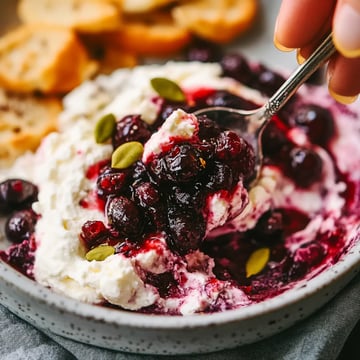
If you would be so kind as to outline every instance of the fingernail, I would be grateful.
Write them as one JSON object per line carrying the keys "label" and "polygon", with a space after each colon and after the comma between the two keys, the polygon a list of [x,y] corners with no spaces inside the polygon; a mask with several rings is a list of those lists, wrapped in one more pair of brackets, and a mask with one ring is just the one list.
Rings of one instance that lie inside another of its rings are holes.
{"label": "fingernail", "polygon": [[346,96],[340,95],[336,93],[329,87],[329,92],[332,97],[338,102],[342,104],[343,104],[347,105],[352,103],[356,101],[358,97],[358,95],[352,96]]}
{"label": "fingernail", "polygon": [[277,18],[275,23],[275,27],[274,32],[273,42],[276,48],[280,50],[280,51],[289,52],[295,49],[292,48],[289,48],[280,43],[280,42],[277,37],[278,22],[278,18]]}
{"label": "fingernail", "polygon": [[286,52],[289,52],[294,50],[295,49],[286,47],[279,42],[276,36],[276,35],[275,33],[273,40],[275,46],[278,50]]}
{"label": "fingernail", "polygon": [[302,50],[298,49],[296,54],[296,58],[299,65],[300,63],[300,65],[305,62],[306,58],[302,56],[301,51]]}
{"label": "fingernail", "polygon": [[334,43],[336,47],[344,56],[349,57],[356,57],[360,56],[360,12],[356,11],[350,4],[344,3],[337,12],[336,17],[334,23],[334,27],[333,31],[334,35]]}

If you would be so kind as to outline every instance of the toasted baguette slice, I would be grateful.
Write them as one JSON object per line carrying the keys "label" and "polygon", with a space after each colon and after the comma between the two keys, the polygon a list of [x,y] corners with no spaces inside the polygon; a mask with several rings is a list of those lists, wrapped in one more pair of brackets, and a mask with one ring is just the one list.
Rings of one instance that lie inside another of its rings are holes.
{"label": "toasted baguette slice", "polygon": [[142,13],[148,12],[159,8],[170,4],[175,2],[175,0],[116,0],[119,4],[123,12],[131,14]]}
{"label": "toasted baguette slice", "polygon": [[28,92],[39,91],[45,93],[63,93],[68,91],[78,85],[92,73],[96,70],[96,64],[90,60],[85,48],[73,31],[65,28],[35,25],[23,25],[13,31],[8,33],[0,39],[0,85],[6,89],[21,92]]}
{"label": "toasted baguette slice", "polygon": [[178,51],[191,42],[191,35],[188,30],[174,23],[173,19],[169,13],[159,11],[147,14],[134,16],[129,16],[124,20],[123,24],[119,30],[104,34],[104,43],[109,44],[115,44],[120,47],[135,54],[147,56],[168,55]]}
{"label": "toasted baguette slice", "polygon": [[57,118],[62,108],[60,99],[54,97],[48,98],[43,98],[30,95],[17,95],[6,92],[0,88],[0,169],[9,165],[20,155],[28,150],[35,150],[45,135],[57,129]]}
{"label": "toasted baguette slice", "polygon": [[118,27],[121,22],[121,13],[118,7],[109,1],[99,0],[20,0],[18,4],[18,17],[25,23],[35,23],[49,25],[55,25],[67,27],[82,32],[96,32],[114,29]]}
{"label": "toasted baguette slice", "polygon": [[172,10],[172,14],[177,24],[186,28],[197,36],[213,42],[222,43],[226,43],[231,41],[237,36],[249,28],[253,22],[257,13],[258,4],[256,0],[195,0],[190,2],[184,3],[174,7]]}

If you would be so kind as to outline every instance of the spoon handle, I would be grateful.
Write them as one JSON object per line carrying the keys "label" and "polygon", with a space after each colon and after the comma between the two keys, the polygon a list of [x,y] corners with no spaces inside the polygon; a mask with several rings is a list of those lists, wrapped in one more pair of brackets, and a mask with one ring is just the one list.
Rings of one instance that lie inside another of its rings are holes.
{"label": "spoon handle", "polygon": [[268,119],[278,111],[307,79],[336,51],[335,47],[332,40],[332,32],[326,38],[305,62],[297,68],[269,100],[265,106],[264,113],[264,117]]}

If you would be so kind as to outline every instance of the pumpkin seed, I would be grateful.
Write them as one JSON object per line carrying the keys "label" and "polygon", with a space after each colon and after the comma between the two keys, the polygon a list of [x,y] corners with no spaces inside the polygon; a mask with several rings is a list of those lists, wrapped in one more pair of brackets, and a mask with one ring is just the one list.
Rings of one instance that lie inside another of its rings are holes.
{"label": "pumpkin seed", "polygon": [[94,132],[95,138],[96,143],[100,144],[105,142],[111,137],[115,130],[116,124],[116,119],[114,115],[110,113],[105,115],[99,119],[95,126]]}
{"label": "pumpkin seed", "polygon": [[246,276],[247,278],[253,275],[255,275],[262,271],[264,267],[265,267],[269,260],[270,254],[270,249],[268,248],[259,248],[252,253],[246,263]]}
{"label": "pumpkin seed", "polygon": [[93,260],[98,261],[102,261],[104,260],[115,253],[115,251],[114,247],[107,245],[101,245],[99,246],[94,248],[87,252],[85,256],[88,261],[92,261]]}
{"label": "pumpkin seed", "polygon": [[186,98],[184,93],[178,84],[173,81],[166,78],[160,77],[155,77],[150,80],[151,84],[151,85],[156,92],[162,97],[167,100],[179,102],[184,101]]}
{"label": "pumpkin seed", "polygon": [[144,150],[143,146],[140,142],[134,141],[130,141],[132,142],[127,142],[121,145],[113,152],[111,164],[112,168],[120,169],[124,169],[130,167],[134,163],[141,158]]}

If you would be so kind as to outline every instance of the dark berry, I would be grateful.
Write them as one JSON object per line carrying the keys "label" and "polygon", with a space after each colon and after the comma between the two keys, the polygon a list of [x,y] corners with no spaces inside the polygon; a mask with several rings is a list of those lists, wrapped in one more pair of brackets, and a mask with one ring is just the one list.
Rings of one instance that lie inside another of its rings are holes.
{"label": "dark berry", "polygon": [[35,249],[33,245],[31,240],[25,240],[20,243],[12,245],[6,252],[5,254],[1,254],[1,258],[22,273],[28,277],[33,278],[33,267],[35,256],[34,258],[34,253]]}
{"label": "dark berry", "polygon": [[323,165],[321,157],[315,152],[313,150],[299,147],[295,147],[295,148],[291,150],[287,164],[286,175],[293,179],[299,187],[306,188],[310,186],[316,182],[320,181],[322,177],[322,171]]}
{"label": "dark berry", "polygon": [[[256,105],[253,103],[234,94],[233,94],[226,90],[218,90],[206,99],[206,105],[210,107],[212,106],[216,106],[236,108],[240,109],[249,110],[256,108]],[[213,121],[223,120],[219,119],[214,118]]]}
{"label": "dark berry", "polygon": [[202,158],[200,152],[193,146],[189,144],[177,144],[160,158],[154,159],[150,165],[151,170],[157,179],[161,180],[165,180],[173,182],[187,182],[196,178],[201,171],[206,166],[206,162]]}
{"label": "dark berry", "polygon": [[216,158],[223,161],[231,163],[233,168],[238,170],[241,175],[246,179],[249,179],[254,174],[255,166],[255,156],[254,149],[243,138],[238,136],[235,132],[229,131],[223,131],[218,137],[216,143]]}
{"label": "dark berry", "polygon": [[238,158],[242,150],[242,143],[241,139],[235,132],[231,131],[225,131],[220,133],[216,140],[216,158],[223,160],[232,160]]}
{"label": "dark berry", "polygon": [[202,207],[204,198],[203,193],[203,186],[200,184],[192,184],[188,186],[182,186],[178,185],[173,186],[169,192],[168,203],[169,201],[169,207],[175,205],[180,208],[186,209],[191,208],[195,208],[199,209]]}
{"label": "dark berry", "polygon": [[142,120],[140,115],[128,115],[123,118],[117,122],[115,131],[112,140],[113,147],[116,148],[120,145],[126,142],[132,141],[136,141],[144,143],[148,140],[151,135],[151,132],[147,123]]}
{"label": "dark berry", "polygon": [[136,161],[132,168],[132,173],[133,183],[134,187],[137,183],[145,182],[143,181],[149,181],[149,175],[147,169],[145,165],[142,161]]}
{"label": "dark berry", "polygon": [[283,215],[281,211],[275,210],[269,210],[262,215],[259,219],[253,231],[255,235],[257,240],[264,241],[281,241],[283,238],[284,229],[283,220]]}
{"label": "dark berry", "polygon": [[259,65],[256,71],[256,79],[254,82],[253,86],[257,89],[263,93],[268,96],[272,95],[278,90],[285,80],[283,76],[269,69],[263,65]]}
{"label": "dark berry", "polygon": [[190,109],[188,105],[182,102],[172,102],[165,100],[164,100],[160,108],[160,110],[156,120],[152,127],[155,131],[159,126],[161,126],[166,119],[176,110],[180,108],[187,112],[190,112]]}
{"label": "dark berry", "polygon": [[281,127],[275,122],[271,121],[265,128],[262,135],[262,147],[264,155],[265,156],[273,158],[282,158],[288,151],[291,144],[286,136],[285,129]]}
{"label": "dark berry", "polygon": [[293,125],[301,127],[307,134],[311,142],[324,146],[334,134],[334,120],[332,114],[329,110],[314,104],[307,104],[299,107],[294,111],[293,118]]}
{"label": "dark berry", "polygon": [[215,161],[212,167],[209,175],[209,179],[205,185],[212,191],[217,191],[223,189],[227,190],[231,190],[235,186],[238,181],[238,173],[232,170],[230,166],[222,162]]}
{"label": "dark berry", "polygon": [[229,53],[224,55],[220,62],[223,72],[224,76],[230,77],[235,79],[245,84],[249,85],[251,82],[253,77],[253,73],[251,69],[247,60],[242,55],[235,53]]}
{"label": "dark berry", "polygon": [[37,220],[37,216],[35,212],[30,209],[21,210],[14,213],[9,217],[5,225],[5,233],[8,240],[14,243],[20,243],[24,240],[28,240],[35,231],[35,227]]}
{"label": "dark berry", "polygon": [[89,220],[84,223],[81,229],[81,231],[80,236],[85,245],[87,249],[91,249],[91,248],[100,244],[105,241],[108,236],[109,236],[109,232],[102,221],[93,220]]}
{"label": "dark berry", "polygon": [[215,44],[199,40],[198,40],[187,49],[186,54],[186,58],[188,61],[211,62],[216,62],[220,60],[221,54],[221,48]]}
{"label": "dark berry", "polygon": [[8,212],[14,209],[17,209],[27,207],[33,202],[37,200],[38,190],[36,186],[30,182],[25,180],[17,179],[9,179],[0,183],[0,212]]}
{"label": "dark berry", "polygon": [[117,171],[112,169],[108,169],[99,176],[97,180],[97,194],[101,197],[105,197],[109,195],[117,195],[121,193],[124,189],[126,182],[128,173],[124,171]]}
{"label": "dark berry", "polygon": [[221,131],[221,130],[217,123],[206,116],[199,116],[198,119],[199,127],[199,131],[198,135],[201,140],[209,140],[214,138],[218,136]]}
{"label": "dark berry", "polygon": [[159,294],[162,298],[166,298],[170,295],[174,295],[174,292],[176,292],[178,284],[173,275],[172,272],[163,272],[165,273],[157,274],[151,273],[147,273],[146,277],[145,282],[157,288]]}
{"label": "dark berry", "polygon": [[303,262],[307,263],[309,267],[311,267],[320,263],[324,258],[326,254],[324,247],[320,244],[315,242],[310,242],[312,243],[305,244],[301,246],[301,247],[297,249],[294,255],[294,261],[297,262]]}
{"label": "dark berry", "polygon": [[135,187],[134,191],[136,203],[143,208],[146,215],[150,222],[150,226],[154,225],[159,230],[164,230],[166,223],[166,219],[164,205],[161,199],[161,194],[158,188],[153,184],[149,182],[144,182]]}
{"label": "dark berry", "polygon": [[135,191],[136,197],[140,205],[145,208],[149,206],[153,206],[157,204],[160,200],[160,195],[158,189],[152,183],[148,182],[144,182],[135,188]]}
{"label": "dark berry", "polygon": [[181,254],[186,254],[199,248],[205,235],[206,226],[205,221],[202,215],[189,209],[187,211],[183,211],[176,209],[169,209],[168,215],[169,229],[170,233],[168,238],[169,246]]}
{"label": "dark berry", "polygon": [[134,202],[127,198],[123,196],[117,196],[119,197],[112,198],[107,205],[106,212],[109,224],[117,230],[122,235],[128,237],[137,237],[141,232],[143,228],[143,217],[141,212],[138,206]]}

